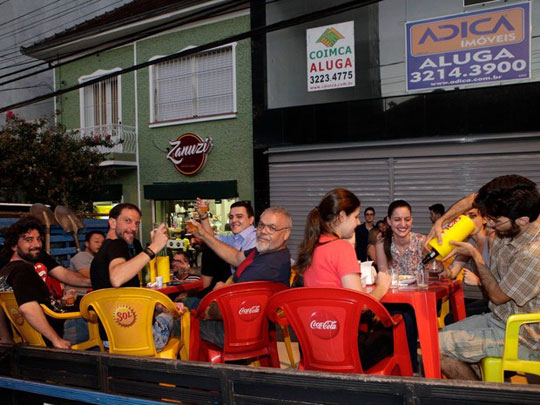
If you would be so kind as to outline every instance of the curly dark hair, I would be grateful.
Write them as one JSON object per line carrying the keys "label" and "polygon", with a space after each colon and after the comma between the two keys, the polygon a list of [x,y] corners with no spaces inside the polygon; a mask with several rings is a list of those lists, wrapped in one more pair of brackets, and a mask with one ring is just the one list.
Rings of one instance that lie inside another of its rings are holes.
{"label": "curly dark hair", "polygon": [[495,178],[479,189],[473,205],[479,209],[482,215],[496,217],[504,216],[514,220],[521,217],[528,217],[531,222],[536,220],[540,212],[540,195],[536,183],[520,175],[506,175]]}
{"label": "curly dark hair", "polygon": [[28,215],[23,217],[9,227],[2,230],[5,239],[4,244],[0,253],[1,257],[6,261],[10,260],[13,253],[12,248],[17,245],[19,238],[24,234],[32,230],[37,230],[41,236],[44,232],[42,231],[43,225],[41,221],[35,217]]}

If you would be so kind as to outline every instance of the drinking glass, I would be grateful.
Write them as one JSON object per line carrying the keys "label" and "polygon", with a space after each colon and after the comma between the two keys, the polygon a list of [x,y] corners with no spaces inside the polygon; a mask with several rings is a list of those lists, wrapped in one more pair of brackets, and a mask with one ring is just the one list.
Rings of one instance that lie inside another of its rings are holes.
{"label": "drinking glass", "polygon": [[199,207],[199,209],[201,213],[203,216],[207,213],[208,213],[209,208],[208,203],[209,202],[205,200],[204,199],[202,203]]}
{"label": "drinking glass", "polygon": [[194,224],[194,220],[189,220],[187,221],[186,222],[186,229],[188,234],[194,234],[198,229],[196,225]]}
{"label": "drinking glass", "polygon": [[395,269],[391,269],[391,288],[398,288],[399,284],[399,274],[397,270]]}
{"label": "drinking glass", "polygon": [[444,270],[442,262],[437,260],[433,260],[429,262],[424,266],[424,269],[428,270],[428,272],[434,274],[432,275],[437,275],[443,271]]}
{"label": "drinking glass", "polygon": [[421,289],[427,289],[428,285],[429,274],[429,270],[428,270],[424,268],[418,270],[415,274],[418,288]]}

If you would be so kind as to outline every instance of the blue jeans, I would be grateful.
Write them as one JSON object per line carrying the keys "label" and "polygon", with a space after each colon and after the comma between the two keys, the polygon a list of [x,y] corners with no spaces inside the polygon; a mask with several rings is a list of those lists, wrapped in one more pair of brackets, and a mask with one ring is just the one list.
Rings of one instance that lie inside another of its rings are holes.
{"label": "blue jeans", "polygon": [[89,338],[88,324],[87,321],[81,318],[76,319],[71,319],[67,320],[64,324],[64,330],[63,339],[70,341],[72,345],[74,345],[88,340]]}
{"label": "blue jeans", "polygon": [[162,312],[155,317],[152,327],[153,334],[155,347],[157,352],[162,351],[167,344],[173,330],[173,316],[168,312]]}

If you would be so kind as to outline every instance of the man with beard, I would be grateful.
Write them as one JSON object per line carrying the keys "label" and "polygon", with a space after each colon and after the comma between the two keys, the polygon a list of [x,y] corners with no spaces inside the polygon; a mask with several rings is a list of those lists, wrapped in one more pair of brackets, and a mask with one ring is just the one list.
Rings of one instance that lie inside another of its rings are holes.
{"label": "man with beard", "polygon": [[[239,251],[215,238],[212,234],[199,225],[196,236],[200,238],[225,261],[237,268],[232,280],[235,283],[251,281],[265,281],[280,282],[288,286],[291,268],[290,261],[290,253],[286,245],[292,225],[292,219],[290,215],[284,208],[270,207],[263,212],[256,228],[256,247],[245,251]],[[206,315],[207,320],[200,322],[201,334],[202,338],[221,347],[224,345],[224,329],[220,314],[217,305],[209,305]],[[215,288],[221,288],[225,283],[219,282]]]}
{"label": "man with beard", "polygon": [[[162,224],[155,230],[151,232],[151,242],[148,247],[141,251],[137,249],[130,249],[130,246],[138,246],[136,238],[141,218],[141,213],[137,206],[129,203],[123,203],[115,206],[109,213],[109,228],[106,238],[91,264],[90,273],[93,290],[115,287],[139,287],[138,272],[165,247],[168,241],[166,225]],[[173,328],[173,314],[165,313],[162,308],[157,307],[153,324],[154,343],[158,352],[162,350],[166,345]],[[102,338],[106,337],[102,330]]]}
{"label": "man with beard", "polygon": [[75,286],[90,287],[90,280],[61,266],[45,252],[42,251],[42,236],[41,232],[42,224],[36,219],[32,217],[26,217],[11,225],[5,233],[5,240],[2,255],[6,260],[9,256],[9,263],[4,266],[0,272],[0,290],[6,290],[13,289],[20,311],[31,326],[43,335],[48,346],[66,349],[71,346],[71,342],[62,338],[63,332],[63,320],[50,318],[45,315],[40,304],[50,306],[54,301],[46,284],[47,277],[53,277],[60,281]]}
{"label": "man with beard", "polygon": [[151,242],[147,248],[141,251],[137,249],[130,249],[130,246],[140,245],[136,239],[140,223],[141,213],[137,206],[129,203],[123,203],[115,206],[109,213],[109,229],[105,240],[92,262],[90,273],[93,290],[115,287],[140,287],[138,276],[139,271],[165,247],[168,239],[165,224],[161,224],[159,228],[151,232]]}
{"label": "man with beard", "polygon": [[[449,326],[439,333],[442,372],[449,378],[474,380],[479,378],[469,365],[478,362],[485,357],[501,357],[503,352],[506,321],[510,315],[518,313],[540,313],[540,194],[535,183],[521,176],[515,175],[496,177],[484,186],[476,193],[462,199],[435,223],[434,228],[426,240],[436,235],[440,238],[441,225],[473,207],[479,209],[488,219],[487,226],[493,228],[496,234],[491,251],[491,264],[487,266],[480,252],[467,242],[453,242],[456,247],[452,253],[468,255],[474,260],[480,280],[488,296],[491,313],[473,316]],[[540,360],[540,324],[528,324],[521,327],[519,341],[519,358],[530,360]]]}
{"label": "man with beard", "polygon": [[290,235],[290,230],[292,226],[292,219],[290,215],[284,208],[270,207],[264,211],[256,228],[256,247],[243,251],[239,251],[220,241],[201,226],[198,226],[198,235],[219,257],[238,268],[233,277],[233,282],[258,281],[268,281],[281,282],[288,285],[290,274],[290,253],[285,243]]}

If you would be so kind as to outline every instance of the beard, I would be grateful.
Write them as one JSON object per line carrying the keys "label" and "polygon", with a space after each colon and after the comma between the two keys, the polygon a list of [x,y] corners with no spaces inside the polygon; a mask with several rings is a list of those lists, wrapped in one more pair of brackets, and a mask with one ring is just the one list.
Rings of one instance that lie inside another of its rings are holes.
{"label": "beard", "polygon": [[23,259],[24,260],[34,263],[36,262],[39,255],[41,253],[41,249],[33,249],[28,252],[29,253],[23,253],[18,247],[17,249],[17,255]]}
{"label": "beard", "polygon": [[[136,232],[135,234],[125,231],[120,231],[116,230],[115,232],[117,237],[120,239],[124,240],[126,243],[131,244],[133,243],[135,238],[136,238]],[[131,239],[128,238],[131,237]]]}
{"label": "beard", "polygon": [[520,227],[512,220],[511,221],[511,228],[507,230],[501,231],[500,231],[496,229],[495,230],[496,235],[500,238],[513,238],[518,235],[521,231]]}
{"label": "beard", "polygon": [[257,237],[256,242],[256,247],[258,252],[262,254],[272,252],[278,250],[282,246],[276,246],[276,243],[271,240],[268,241],[264,239]]}

